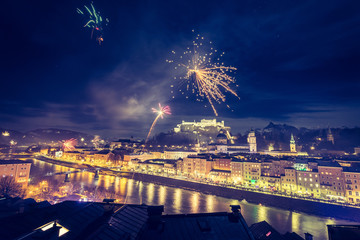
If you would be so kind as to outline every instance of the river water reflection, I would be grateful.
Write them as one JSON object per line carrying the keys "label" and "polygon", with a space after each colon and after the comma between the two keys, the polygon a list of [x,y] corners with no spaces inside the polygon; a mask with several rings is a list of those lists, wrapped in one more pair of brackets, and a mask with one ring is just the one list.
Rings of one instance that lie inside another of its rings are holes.
{"label": "river water reflection", "polygon": [[[305,232],[311,233],[315,239],[328,239],[327,234],[327,224],[359,224],[353,222],[327,218],[289,211],[271,207],[252,204],[242,201],[205,194],[199,192],[164,186],[138,181],[131,179],[109,176],[100,175],[98,180],[94,180],[94,173],[82,172],[70,174],[70,182],[81,187],[102,187],[110,191],[114,191],[118,195],[123,202],[126,197],[126,203],[156,205],[164,205],[166,214],[189,213],[216,212],[228,212],[230,209],[229,205],[241,205],[241,211],[249,226],[254,223],[265,220],[281,233],[291,232],[295,232],[303,237]],[[36,184],[43,180],[62,182],[66,179],[64,175],[45,176],[49,172],[65,172],[73,169],[36,160],[32,160],[31,175],[31,184]]]}

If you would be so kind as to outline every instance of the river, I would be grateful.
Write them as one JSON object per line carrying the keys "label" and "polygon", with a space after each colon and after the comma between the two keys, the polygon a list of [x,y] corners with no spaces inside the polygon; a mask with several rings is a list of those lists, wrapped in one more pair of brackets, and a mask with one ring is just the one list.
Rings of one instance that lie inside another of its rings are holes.
{"label": "river", "polygon": [[[164,205],[165,214],[191,213],[214,212],[226,212],[230,211],[230,205],[240,205],[242,214],[249,226],[254,223],[262,221],[266,221],[282,234],[288,232],[295,232],[304,237],[304,232],[309,232],[314,236],[314,240],[323,239],[328,239],[326,225],[331,224],[359,224],[359,223],[343,220],[322,217],[265,206],[249,203],[235,199],[231,199],[178,188],[175,188],[118,177],[100,175],[98,180],[94,179],[94,173],[84,172],[70,174],[70,182],[81,187],[95,188],[100,187],[113,192],[122,200],[126,199],[126,203],[133,204]],[[63,182],[66,175],[60,175],[46,176],[46,173],[53,172],[63,172],[75,169],[43,162],[43,161],[33,159],[30,174],[31,179],[30,184],[34,185],[44,180],[58,182]]]}

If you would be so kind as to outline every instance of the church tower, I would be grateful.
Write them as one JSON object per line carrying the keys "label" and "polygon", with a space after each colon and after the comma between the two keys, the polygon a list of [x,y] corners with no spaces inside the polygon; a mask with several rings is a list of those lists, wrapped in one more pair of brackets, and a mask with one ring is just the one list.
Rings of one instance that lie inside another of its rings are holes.
{"label": "church tower", "polygon": [[248,135],[247,141],[248,141],[250,153],[256,153],[257,151],[257,147],[256,140],[255,131],[251,130]]}
{"label": "church tower", "polygon": [[290,152],[296,152],[296,145],[293,134],[291,134],[290,147]]}
{"label": "church tower", "polygon": [[331,130],[329,126],[327,136],[327,141],[332,142],[333,146],[334,144],[334,137],[331,131]]}

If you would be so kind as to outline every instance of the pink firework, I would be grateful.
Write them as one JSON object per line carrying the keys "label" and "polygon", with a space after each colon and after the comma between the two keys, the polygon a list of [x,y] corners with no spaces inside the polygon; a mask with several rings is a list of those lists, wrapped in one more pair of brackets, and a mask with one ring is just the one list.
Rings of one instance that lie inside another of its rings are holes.
{"label": "pink firework", "polygon": [[72,151],[74,150],[76,145],[77,145],[77,140],[73,138],[72,138],[68,140],[65,140],[63,143],[63,147],[64,151]]}
{"label": "pink firework", "polygon": [[169,106],[164,106],[163,108],[159,102],[159,109],[152,108],[152,110],[153,112],[158,114],[163,120],[163,116],[164,114],[168,115],[171,115],[171,110]]}
{"label": "pink firework", "polygon": [[150,129],[146,139],[145,142],[145,144],[148,140],[154,127],[156,123],[160,117],[163,119],[163,116],[166,115],[171,115],[171,110],[169,106],[164,106],[163,108],[159,102],[159,109],[152,108],[152,111],[155,113],[157,113],[157,116],[154,121]]}

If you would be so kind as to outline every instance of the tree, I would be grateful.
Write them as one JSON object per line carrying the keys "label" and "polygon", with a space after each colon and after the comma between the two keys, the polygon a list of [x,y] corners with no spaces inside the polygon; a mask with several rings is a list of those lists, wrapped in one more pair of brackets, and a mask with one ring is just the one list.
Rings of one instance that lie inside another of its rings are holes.
{"label": "tree", "polygon": [[5,177],[0,178],[0,196],[5,197],[19,197],[23,198],[25,195],[25,191],[22,187],[22,185],[16,182],[14,177],[9,176],[5,176]]}

